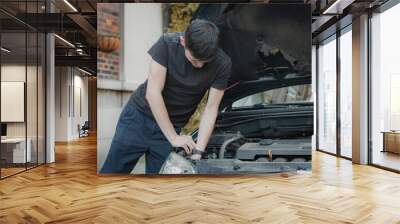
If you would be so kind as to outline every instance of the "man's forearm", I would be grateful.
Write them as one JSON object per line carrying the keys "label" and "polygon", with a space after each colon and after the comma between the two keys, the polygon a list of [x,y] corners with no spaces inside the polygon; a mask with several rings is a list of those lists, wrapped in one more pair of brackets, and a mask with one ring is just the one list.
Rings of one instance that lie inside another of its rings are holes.
{"label": "man's forearm", "polygon": [[175,130],[173,125],[169,117],[168,113],[162,94],[163,89],[165,84],[167,73],[167,68],[152,59],[151,58],[150,68],[145,98],[149,104],[150,109],[156,121],[162,132],[166,138],[173,147],[181,147],[189,154],[195,146],[193,139],[189,136],[183,135],[178,135]]}
{"label": "man's forearm", "polygon": [[214,126],[218,113],[218,108],[207,108],[206,106],[205,110],[202,115],[199,127],[199,133],[196,145],[197,149],[204,151],[208,143],[210,137],[213,131]]}
{"label": "man's forearm", "polygon": [[152,91],[154,92],[147,92],[146,94],[146,98],[148,102],[153,115],[155,119],[161,130],[169,142],[172,143],[172,142],[177,135],[177,134],[168,115],[168,113],[162,96],[160,92]]}

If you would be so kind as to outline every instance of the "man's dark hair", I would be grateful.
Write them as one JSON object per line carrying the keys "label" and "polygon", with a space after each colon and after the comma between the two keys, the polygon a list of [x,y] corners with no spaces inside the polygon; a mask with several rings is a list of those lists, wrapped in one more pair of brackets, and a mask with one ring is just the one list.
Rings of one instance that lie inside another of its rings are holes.
{"label": "man's dark hair", "polygon": [[208,61],[213,59],[217,52],[218,46],[218,41],[219,31],[216,25],[209,21],[198,19],[193,20],[186,30],[185,35],[185,44],[191,53],[196,59]]}

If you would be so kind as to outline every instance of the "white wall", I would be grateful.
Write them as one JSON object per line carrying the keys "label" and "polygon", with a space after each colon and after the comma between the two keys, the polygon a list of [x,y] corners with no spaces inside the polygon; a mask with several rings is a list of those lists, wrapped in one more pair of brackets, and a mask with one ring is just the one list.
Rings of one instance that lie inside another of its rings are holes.
{"label": "white wall", "polygon": [[[8,82],[8,81],[12,82],[16,81],[18,82],[22,82],[26,83],[25,77],[26,75],[26,69],[30,70],[33,68],[30,66],[26,67],[25,65],[11,64],[7,64],[9,65],[2,65],[1,68],[1,81],[4,82]],[[25,122],[7,122],[8,124],[8,136],[19,137],[24,137],[25,135]],[[7,108],[1,108],[2,111],[9,109]],[[21,109],[24,111],[24,108]],[[32,73],[27,73],[30,74]],[[4,97],[3,95],[2,98]]]}
{"label": "white wall", "polygon": [[[10,64],[6,65],[1,65],[1,81],[11,81],[26,82],[25,78],[26,74],[26,68],[29,76],[31,74],[36,74],[36,70],[33,66],[29,66],[14,64]],[[25,137],[25,130],[26,122],[7,122],[7,133],[8,137]],[[36,98],[36,88],[34,93],[27,92],[27,95],[29,99],[27,99],[28,103],[32,102],[32,98]],[[30,122],[36,119],[36,114],[28,113],[28,121]],[[28,126],[29,129],[31,129],[32,125],[31,122]],[[7,108],[1,108],[1,110],[7,110]],[[30,131],[28,135],[29,138]],[[34,115],[34,117],[31,116]],[[31,89],[26,89],[29,90]],[[35,107],[36,109],[36,104]]]}
{"label": "white wall", "polygon": [[[79,70],[68,67],[56,67],[55,72],[56,73],[55,90],[55,141],[67,141],[79,138],[78,137],[78,124],[83,125],[88,119],[88,78],[84,76]],[[82,114],[80,114],[77,105],[82,105]],[[79,95],[78,90],[80,89],[80,96],[81,103],[79,103]]]}
{"label": "white wall", "polygon": [[[147,79],[148,73],[148,68],[150,57],[147,53],[148,50],[162,34],[162,4],[136,3],[124,4],[123,36],[123,55],[122,72],[123,80],[130,82],[136,85],[140,84]],[[144,21],[143,18],[147,18]]]}
{"label": "white wall", "polygon": [[68,111],[69,104],[68,102],[69,98],[68,93],[68,86],[70,82],[68,74],[68,67],[56,67],[55,70],[55,141],[66,141],[68,138],[68,125],[67,121],[69,116]]}
{"label": "white wall", "polygon": [[162,5],[151,3],[132,3],[130,4],[124,4],[124,8],[121,31],[121,40],[122,44],[121,57],[121,68],[120,81],[102,79],[98,79],[98,90],[97,94],[98,110],[98,125],[97,138],[98,152],[97,156],[98,160],[98,169],[100,169],[107,155],[119,116],[125,103],[126,103],[133,91],[143,82],[147,79],[150,57],[146,52],[162,34]]}
{"label": "white wall", "polygon": [[[25,69],[26,69],[25,65],[2,65],[1,68],[2,69],[1,76],[2,81],[21,81],[25,82],[25,77],[26,73]],[[29,69],[30,69],[29,65],[28,68]]]}
{"label": "white wall", "polygon": [[70,104],[75,106],[72,108],[73,114],[72,112],[71,127],[71,132],[70,134],[71,138],[79,138],[78,125],[78,123],[81,127],[83,125],[85,121],[88,121],[88,80],[87,76],[81,76],[82,73],[81,73],[75,69],[73,86],[74,84],[74,91],[73,94],[75,95],[70,97],[74,99],[74,102]]}

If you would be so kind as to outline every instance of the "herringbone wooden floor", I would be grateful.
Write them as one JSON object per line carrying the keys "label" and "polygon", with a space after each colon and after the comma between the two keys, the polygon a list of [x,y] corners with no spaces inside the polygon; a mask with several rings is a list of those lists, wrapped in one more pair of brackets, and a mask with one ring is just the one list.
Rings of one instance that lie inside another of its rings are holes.
{"label": "herringbone wooden floor", "polygon": [[96,139],[92,137],[67,144],[57,144],[56,163],[40,167],[7,179],[0,181],[0,223],[172,223],[374,223],[400,223],[400,175],[372,167],[353,165],[348,161],[318,152],[313,154],[313,173],[301,173],[287,176],[273,175],[260,175],[213,177],[208,176],[194,177],[158,177],[100,176],[96,175]]}

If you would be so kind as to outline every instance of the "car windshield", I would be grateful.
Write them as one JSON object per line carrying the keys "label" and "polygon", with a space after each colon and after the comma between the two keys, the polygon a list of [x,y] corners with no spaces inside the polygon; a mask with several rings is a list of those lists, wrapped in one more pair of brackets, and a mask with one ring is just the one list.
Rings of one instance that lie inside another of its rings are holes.
{"label": "car windshield", "polygon": [[254,94],[243,98],[236,101],[232,104],[232,108],[251,107],[264,106],[274,104],[300,103],[303,102],[311,102],[312,98],[312,93],[311,84],[306,84],[304,85],[299,85],[287,87],[280,88],[266,91]]}

